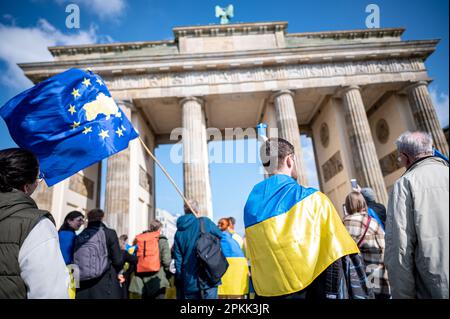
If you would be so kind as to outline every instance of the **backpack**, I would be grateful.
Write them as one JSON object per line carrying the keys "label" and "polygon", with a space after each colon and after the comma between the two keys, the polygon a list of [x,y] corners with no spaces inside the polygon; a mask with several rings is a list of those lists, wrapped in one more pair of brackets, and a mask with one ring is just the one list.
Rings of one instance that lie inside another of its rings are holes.
{"label": "backpack", "polygon": [[365,267],[362,256],[359,254],[349,254],[337,260],[326,269],[325,274],[326,277],[324,286],[325,290],[325,299],[374,299],[374,294],[365,272]]}
{"label": "backpack", "polygon": [[226,258],[222,252],[220,238],[210,233],[205,232],[204,218],[199,218],[200,226],[200,235],[197,241],[196,246],[197,257],[200,269],[201,269],[206,281],[210,284],[213,285],[217,284],[225,273],[229,265]]}
{"label": "backpack", "polygon": [[106,235],[103,227],[97,228],[87,228],[76,237],[74,247],[74,264],[78,265],[80,276],[80,281],[82,281],[97,278],[103,275],[109,266],[108,251],[106,241]]}
{"label": "backpack", "polygon": [[137,266],[137,273],[142,273],[155,272],[159,271],[161,266],[160,261],[160,255],[158,241],[159,243],[160,231],[154,232],[145,232],[141,234],[136,237],[137,243],[137,255],[138,259]]}

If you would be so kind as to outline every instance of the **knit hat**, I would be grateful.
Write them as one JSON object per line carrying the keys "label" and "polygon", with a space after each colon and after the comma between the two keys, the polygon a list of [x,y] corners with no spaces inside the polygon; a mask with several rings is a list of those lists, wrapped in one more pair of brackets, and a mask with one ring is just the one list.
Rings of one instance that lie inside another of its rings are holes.
{"label": "knit hat", "polygon": [[368,188],[362,188],[361,191],[360,191],[363,196],[367,202],[371,201],[375,201],[376,199],[375,194],[373,190],[374,189]]}

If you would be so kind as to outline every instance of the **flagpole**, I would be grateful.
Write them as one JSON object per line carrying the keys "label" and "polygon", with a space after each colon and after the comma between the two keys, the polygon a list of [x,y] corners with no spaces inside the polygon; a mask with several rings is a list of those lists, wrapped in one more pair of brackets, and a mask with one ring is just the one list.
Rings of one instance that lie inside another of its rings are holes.
{"label": "flagpole", "polygon": [[149,155],[156,163],[160,168],[172,184],[178,193],[182,198],[186,204],[196,217],[198,217],[197,212],[193,209],[188,200],[180,190],[173,179],[172,178],[158,160],[153,154],[150,150],[145,144],[139,135],[139,139],[144,148]]}

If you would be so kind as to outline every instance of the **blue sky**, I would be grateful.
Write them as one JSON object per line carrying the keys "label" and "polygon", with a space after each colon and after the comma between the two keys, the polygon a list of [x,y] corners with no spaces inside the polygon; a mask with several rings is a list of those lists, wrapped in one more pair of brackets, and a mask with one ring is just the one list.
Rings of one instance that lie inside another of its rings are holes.
{"label": "blue sky", "polygon": [[[150,0],[81,0],[77,1],[55,0],[39,0],[17,1],[0,1],[0,105],[31,85],[15,63],[51,60],[51,55],[45,47],[55,45],[157,40],[172,39],[172,28],[176,26],[199,25],[218,23],[214,15],[214,6],[233,4],[235,8],[234,22],[288,21],[288,33],[365,28],[365,7],[372,2],[380,7],[381,27],[406,27],[403,39],[441,39],[436,52],[425,63],[433,80],[430,89],[442,126],[448,125],[448,117],[449,2],[445,0],[409,0],[363,1],[359,0],[273,1],[214,1],[198,0],[194,1]],[[234,215],[238,221],[238,231],[242,233],[242,210],[247,196],[254,184],[262,178],[257,164],[211,164],[210,168],[215,220],[222,216]],[[180,213],[181,201],[160,171],[156,168],[157,176],[157,207],[166,209],[173,213]],[[169,163],[169,146],[162,145],[156,149],[156,154],[174,177],[178,184],[182,187],[182,166]],[[65,24],[67,3],[79,3],[82,23],[80,29],[66,29]],[[312,186],[317,184],[309,139],[303,139]],[[11,139],[3,121],[0,118],[0,149],[16,145]]]}

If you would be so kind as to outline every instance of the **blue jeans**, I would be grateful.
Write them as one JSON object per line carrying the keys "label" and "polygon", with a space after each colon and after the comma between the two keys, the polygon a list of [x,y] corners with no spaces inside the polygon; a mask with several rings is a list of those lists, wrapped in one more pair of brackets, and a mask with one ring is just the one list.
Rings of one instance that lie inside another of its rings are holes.
{"label": "blue jeans", "polygon": [[211,288],[203,289],[203,290],[191,293],[185,293],[184,295],[184,299],[218,299],[218,287],[215,287]]}

